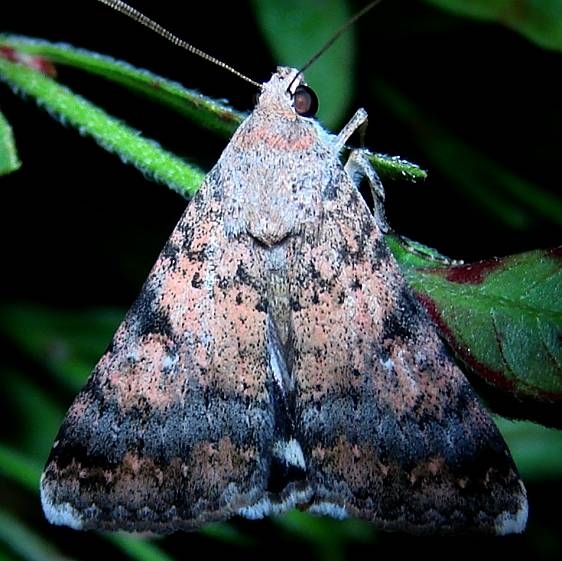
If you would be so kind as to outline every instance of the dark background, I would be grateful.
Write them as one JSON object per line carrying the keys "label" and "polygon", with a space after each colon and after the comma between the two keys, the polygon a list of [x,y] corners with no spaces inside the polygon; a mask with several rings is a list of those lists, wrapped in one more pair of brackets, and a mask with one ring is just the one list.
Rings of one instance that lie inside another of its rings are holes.
{"label": "dark background", "polygon": [[[558,196],[562,122],[560,74],[561,53],[544,50],[503,26],[455,17],[419,1],[384,1],[357,25],[359,48],[354,99],[350,101],[349,116],[361,105],[370,113],[367,144],[372,150],[405,157],[429,171],[428,181],[414,185],[403,182],[386,183],[388,217],[395,230],[455,258],[469,261],[560,245],[561,226],[527,208],[523,224],[515,228],[482,207],[471,194],[459,189],[435,164],[424,149],[424,139],[433,132],[425,117],[516,175]],[[53,118],[0,83],[0,108],[12,124],[23,166],[17,173],[1,178],[2,196],[0,231],[3,258],[0,297],[5,302],[23,301],[70,310],[109,305],[127,307],[134,300],[146,275],[186,204],[180,196],[144,178],[141,173]],[[0,31],[65,42],[104,53],[176,80],[214,98],[227,98],[236,109],[251,110],[253,93],[251,86],[190,55],[185,54],[138,25],[94,1],[21,2],[2,7]],[[197,3],[197,13],[184,13],[186,4],[164,0],[138,2],[134,5],[195,45],[232,65],[258,81],[266,80],[277,65],[258,29],[250,3]],[[417,547],[416,553],[438,556],[481,553],[554,560],[561,553],[559,517],[547,515],[546,500],[556,507],[562,497],[558,480],[531,483],[533,525],[526,536],[491,540],[479,538],[419,539],[390,534],[369,534],[365,541],[349,538],[349,552],[399,555]],[[59,79],[181,156],[209,169],[228,140],[212,136],[167,110],[96,78],[60,67]],[[173,536],[162,543],[179,560],[201,546],[214,553],[226,548],[231,559],[276,550],[295,559],[307,559],[318,549],[317,541],[300,539],[299,532],[284,532],[268,520],[255,523],[240,522],[241,531],[253,536],[264,549],[229,546],[201,535]],[[92,547],[107,547],[94,536],[46,526],[33,496],[20,499],[15,491],[9,503],[20,500],[31,509],[27,515],[52,542],[76,558],[90,558]],[[391,84],[414,103],[420,115],[409,123],[399,118],[375,92],[379,83]],[[462,153],[452,165],[464,168]],[[334,88],[347,76],[334,76]],[[352,12],[362,4],[354,1]]]}

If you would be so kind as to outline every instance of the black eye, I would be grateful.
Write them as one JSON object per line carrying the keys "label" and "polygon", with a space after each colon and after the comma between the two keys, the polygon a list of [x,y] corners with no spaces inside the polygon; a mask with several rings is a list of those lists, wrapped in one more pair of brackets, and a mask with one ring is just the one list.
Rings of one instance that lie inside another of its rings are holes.
{"label": "black eye", "polygon": [[315,115],[318,109],[318,99],[314,91],[307,86],[301,85],[297,87],[293,96],[293,106],[298,114],[305,117],[311,117]]}

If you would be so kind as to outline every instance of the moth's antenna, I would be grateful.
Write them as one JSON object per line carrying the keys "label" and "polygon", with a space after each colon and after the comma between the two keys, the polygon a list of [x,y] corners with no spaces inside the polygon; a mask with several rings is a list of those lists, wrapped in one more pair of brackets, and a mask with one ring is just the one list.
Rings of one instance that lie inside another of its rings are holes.
{"label": "moth's antenna", "polygon": [[232,73],[240,78],[261,89],[262,85],[241,73],[232,67],[186,42],[169,31],[131,6],[120,0],[97,0],[100,2],[127,16],[150,29],[174,44]]}
{"label": "moth's antenna", "polygon": [[[298,76],[302,75],[306,69],[310,67],[325,51],[329,49],[340,36],[361,17],[381,1],[382,0],[373,0],[341,26],[323,46],[320,50],[313,55],[300,69],[298,73],[295,77],[292,82],[294,82]],[[292,83],[288,86],[290,90]]]}

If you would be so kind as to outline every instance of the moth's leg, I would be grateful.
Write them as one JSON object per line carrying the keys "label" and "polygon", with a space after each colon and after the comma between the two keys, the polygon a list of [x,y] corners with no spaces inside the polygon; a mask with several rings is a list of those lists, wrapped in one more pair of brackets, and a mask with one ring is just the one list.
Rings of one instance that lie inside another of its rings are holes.
{"label": "moth's leg", "polygon": [[[362,148],[357,149],[352,149],[345,164],[344,168],[354,185],[358,188],[361,181],[365,178],[369,184],[373,200],[373,212],[375,220],[383,232],[388,232],[389,228],[384,213],[384,204],[385,195],[382,183],[376,171],[369,160],[369,150]],[[342,149],[352,134],[357,130],[363,138],[369,117],[364,109],[360,108],[337,136],[336,145],[338,152]]]}
{"label": "moth's leg", "polygon": [[360,129],[363,133],[367,125],[368,115],[365,109],[359,108],[347,124],[343,128],[337,136],[335,146],[336,152],[338,153],[342,150],[349,139],[354,132]]}

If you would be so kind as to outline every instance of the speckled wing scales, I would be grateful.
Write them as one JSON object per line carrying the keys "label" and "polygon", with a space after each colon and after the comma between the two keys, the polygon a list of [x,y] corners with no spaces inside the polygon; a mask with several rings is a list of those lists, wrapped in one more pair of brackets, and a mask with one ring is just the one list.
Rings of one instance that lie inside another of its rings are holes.
{"label": "speckled wing scales", "polygon": [[56,440],[41,481],[42,504],[49,521],[82,529],[91,528],[166,531],[195,528],[215,519],[224,519],[258,500],[268,475],[267,458],[271,449],[274,429],[273,407],[268,391],[266,355],[265,314],[260,307],[261,289],[264,283],[259,255],[253,255],[251,244],[224,239],[220,203],[211,195],[208,181],[187,209],[159,257],[138,298],[117,331],[110,346],[71,407]]}
{"label": "speckled wing scales", "polygon": [[337,199],[326,203],[322,233],[317,247],[306,246],[306,254],[300,255],[296,281],[293,340],[296,395],[296,439],[301,443],[307,463],[308,479],[314,493],[309,509],[314,513],[365,518],[386,529],[420,533],[477,531],[501,534],[521,531],[527,519],[526,493],[502,437],[442,343],[435,328],[408,287],[360,195],[345,177],[340,177]]}
{"label": "speckled wing scales", "polygon": [[337,156],[348,135],[329,136],[317,123],[296,113],[292,99],[303,80],[298,71],[281,67],[263,87],[256,108],[236,132],[164,247],[138,298],[65,419],[47,463],[41,482],[42,505],[50,522],[81,528],[169,531],[194,528],[235,515],[257,518],[296,507],[318,514],[361,517],[387,529],[424,533],[477,531],[501,534],[523,531],[528,513],[525,491],[503,439],[441,341],[434,326],[410,291],[384,240],[380,221],[370,213],[352,178],[354,164],[345,169]]}

